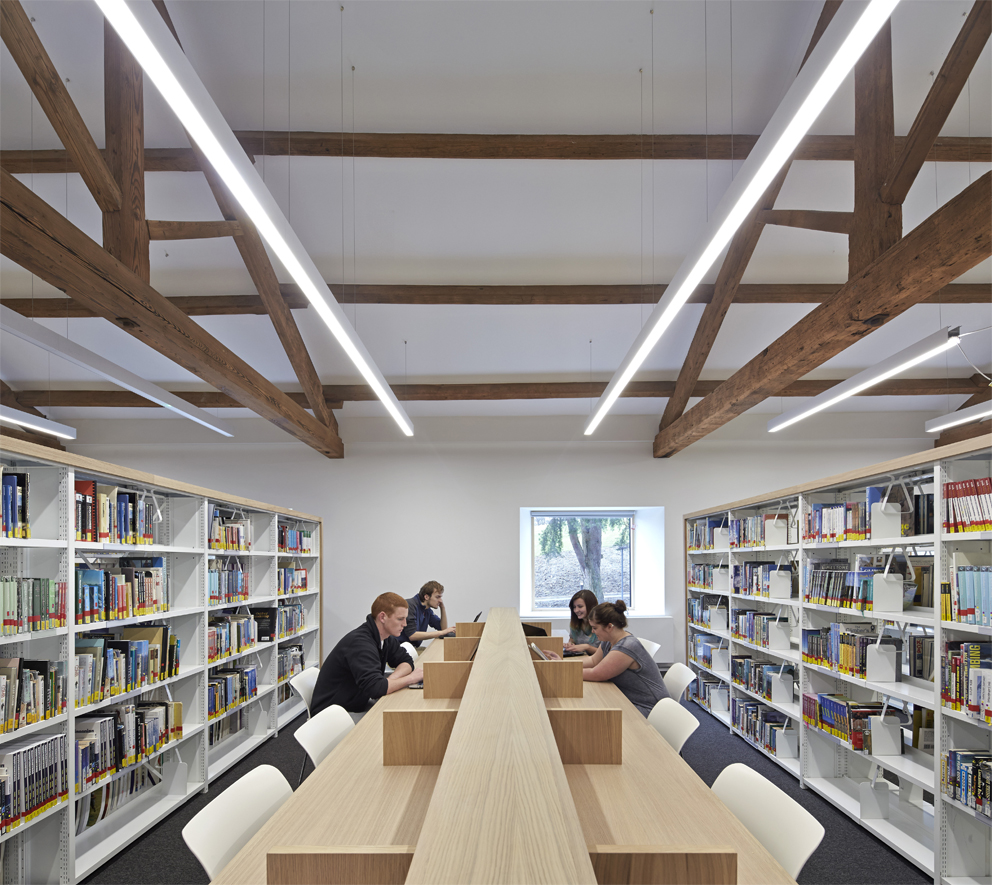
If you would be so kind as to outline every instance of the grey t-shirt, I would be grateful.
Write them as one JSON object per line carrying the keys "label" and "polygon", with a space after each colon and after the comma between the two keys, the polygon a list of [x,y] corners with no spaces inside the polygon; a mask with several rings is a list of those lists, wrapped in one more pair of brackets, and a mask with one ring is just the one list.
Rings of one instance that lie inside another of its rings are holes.
{"label": "grey t-shirt", "polygon": [[627,635],[614,645],[606,641],[600,645],[604,658],[610,651],[615,649],[634,659],[639,665],[639,669],[626,669],[611,680],[646,718],[658,701],[669,696],[657,665],[639,640],[634,635]]}

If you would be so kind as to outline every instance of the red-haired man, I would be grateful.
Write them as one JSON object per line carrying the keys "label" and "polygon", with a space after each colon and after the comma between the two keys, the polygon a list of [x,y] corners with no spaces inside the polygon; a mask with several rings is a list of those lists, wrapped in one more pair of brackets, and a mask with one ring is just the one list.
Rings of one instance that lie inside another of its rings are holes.
{"label": "red-haired man", "polygon": [[[395,593],[384,593],[377,597],[365,622],[340,640],[321,666],[311,702],[311,716],[336,703],[350,712],[363,712],[378,698],[423,680],[423,673],[400,643],[400,636],[407,622],[407,600]],[[387,663],[395,669],[387,678],[384,671]]]}

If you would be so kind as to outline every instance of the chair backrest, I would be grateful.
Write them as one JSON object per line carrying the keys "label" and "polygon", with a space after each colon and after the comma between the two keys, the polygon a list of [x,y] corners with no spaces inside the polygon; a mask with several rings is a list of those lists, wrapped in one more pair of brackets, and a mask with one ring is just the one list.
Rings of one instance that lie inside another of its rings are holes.
{"label": "chair backrest", "polygon": [[197,813],[182,830],[183,839],[204,869],[212,881],[217,875],[268,820],[271,816],[292,794],[290,784],[278,769],[270,765],[260,765],[239,779]]}
{"label": "chair backrest", "polygon": [[803,807],[779,788],[745,764],[735,763],[725,767],[712,786],[712,790],[781,865],[792,878],[797,878],[807,860],[820,843],[824,834],[824,827]]}
{"label": "chair backrest", "polygon": [[637,637],[642,645],[647,651],[649,655],[653,658],[661,647],[659,644],[647,639],[641,637]]}
{"label": "chair backrest", "polygon": [[687,666],[679,662],[675,662],[666,673],[664,677],[664,681],[670,697],[676,701],[680,701],[685,690],[690,683],[694,681],[695,675],[693,671]]}
{"label": "chair backrest", "polygon": [[648,721],[675,750],[679,753],[686,740],[699,726],[699,722],[694,715],[675,700],[668,698],[662,698],[654,707],[648,717]]}
{"label": "chair backrest", "polygon": [[316,768],[339,742],[353,729],[355,724],[350,714],[340,706],[332,705],[318,713],[297,729],[294,736],[307,753]]}
{"label": "chair backrest", "polygon": [[310,706],[314,689],[319,673],[319,667],[313,666],[305,669],[290,680],[291,689],[303,700],[309,713]]}

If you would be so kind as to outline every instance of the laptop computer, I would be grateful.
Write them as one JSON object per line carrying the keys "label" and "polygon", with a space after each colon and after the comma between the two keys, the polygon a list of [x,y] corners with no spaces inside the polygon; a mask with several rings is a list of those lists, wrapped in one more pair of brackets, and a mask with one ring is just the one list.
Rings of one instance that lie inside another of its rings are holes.
{"label": "laptop computer", "polygon": [[528,637],[546,637],[548,634],[546,629],[534,626],[527,623],[522,623],[523,633]]}

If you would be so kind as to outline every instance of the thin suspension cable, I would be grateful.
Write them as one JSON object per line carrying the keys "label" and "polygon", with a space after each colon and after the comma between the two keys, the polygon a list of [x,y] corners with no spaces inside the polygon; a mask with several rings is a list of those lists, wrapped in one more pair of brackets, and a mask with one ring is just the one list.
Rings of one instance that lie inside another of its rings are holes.
{"label": "thin suspension cable", "polygon": [[266,0],[262,0],[262,81],[261,88],[262,110],[262,174],[263,182],[266,181],[266,99],[265,91],[266,77]]}
{"label": "thin suspension cable", "polygon": [[287,217],[291,226],[292,222],[291,208],[292,204],[292,151],[291,147],[292,131],[292,89],[291,85],[292,71],[292,54],[291,50],[292,32],[291,18],[292,0],[287,0],[287,120],[288,126],[287,143]]}
{"label": "thin suspension cable", "polygon": [[[655,98],[654,94],[655,68],[654,60],[655,54],[655,28],[654,9],[651,9],[651,87],[650,91],[651,101],[651,233],[652,240],[651,249],[651,282],[652,300],[656,303],[656,270],[655,265],[656,243],[656,230],[655,157]],[[643,325],[643,311],[642,313],[642,327]]]}
{"label": "thin suspension cable", "polygon": [[735,149],[734,126],[734,55],[733,51],[734,47],[733,40],[733,1],[729,5],[730,44],[729,49],[730,75],[730,113],[731,135],[731,180],[735,179],[736,173],[735,166],[736,160]]}
{"label": "thin suspension cable", "polygon": [[352,279],[353,299],[355,306],[354,313],[356,334],[358,330],[357,270],[357,184],[356,151],[355,90],[355,66],[352,65],[351,93],[352,119],[351,123],[352,131],[352,189],[353,193],[352,204]]}
{"label": "thin suspension cable", "polygon": [[[992,380],[989,375],[986,374],[973,363],[965,352],[959,340],[957,341],[956,346],[970,366],[979,374],[987,380]],[[981,332],[986,330],[977,330]],[[967,333],[971,335],[975,333]]]}

